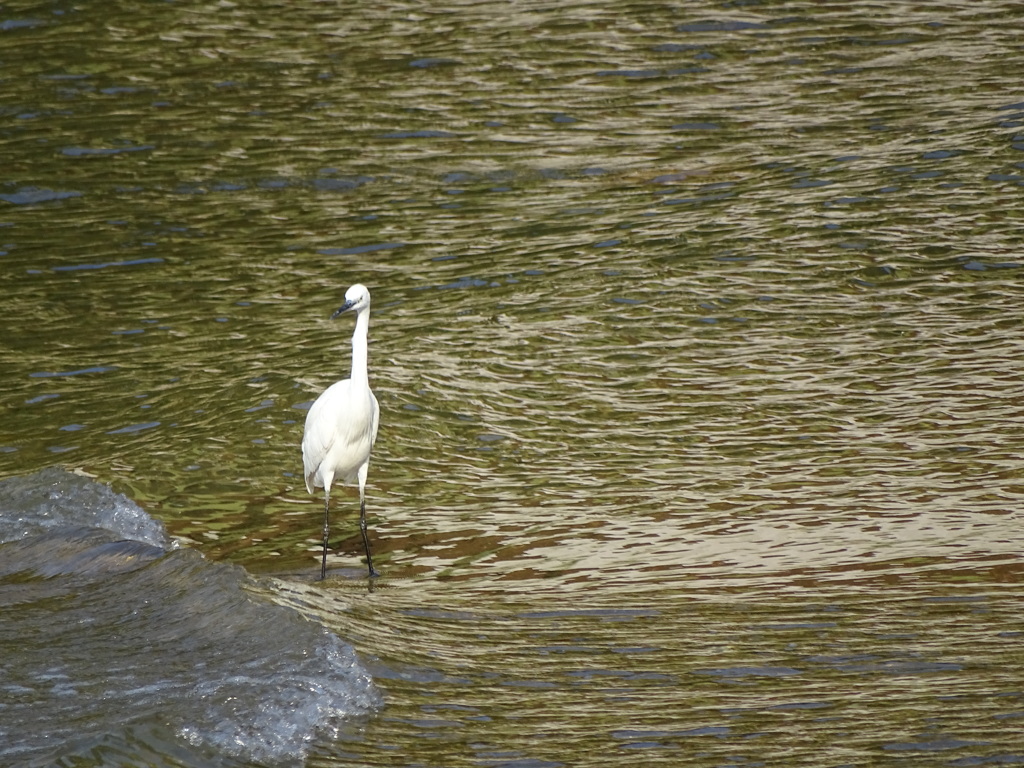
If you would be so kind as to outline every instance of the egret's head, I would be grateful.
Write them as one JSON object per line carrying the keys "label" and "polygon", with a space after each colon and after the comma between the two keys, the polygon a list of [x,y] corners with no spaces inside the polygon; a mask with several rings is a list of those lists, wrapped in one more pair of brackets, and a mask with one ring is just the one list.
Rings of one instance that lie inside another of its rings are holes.
{"label": "egret's head", "polygon": [[332,319],[337,317],[343,313],[352,310],[358,312],[369,309],[370,305],[370,295],[368,290],[363,284],[353,284],[347,291],[345,295],[345,301],[341,307],[332,314]]}

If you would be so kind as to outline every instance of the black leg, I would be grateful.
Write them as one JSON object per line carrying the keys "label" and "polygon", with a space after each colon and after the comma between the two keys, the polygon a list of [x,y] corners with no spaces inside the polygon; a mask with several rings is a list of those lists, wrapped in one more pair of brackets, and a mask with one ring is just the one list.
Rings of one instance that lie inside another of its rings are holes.
{"label": "black leg", "polygon": [[373,578],[379,575],[373,568],[365,515],[365,502],[361,499],[360,508],[360,525],[368,567],[368,577]]}
{"label": "black leg", "polygon": [[322,563],[320,579],[323,580],[326,578],[326,564],[328,548],[329,530],[329,495],[325,494],[323,533],[323,542]]}

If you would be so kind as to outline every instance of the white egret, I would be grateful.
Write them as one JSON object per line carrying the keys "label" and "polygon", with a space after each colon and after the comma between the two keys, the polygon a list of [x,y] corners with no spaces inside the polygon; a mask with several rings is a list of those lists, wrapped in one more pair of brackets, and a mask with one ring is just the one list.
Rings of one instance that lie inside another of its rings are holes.
{"label": "white egret", "polygon": [[351,371],[350,378],[334,383],[320,395],[309,410],[306,418],[302,443],[305,483],[310,495],[318,486],[325,489],[321,580],[325,578],[328,546],[330,491],[335,478],[343,484],[358,480],[360,503],[360,524],[370,578],[378,576],[372,564],[365,514],[365,488],[371,451],[377,435],[379,420],[379,404],[368,384],[368,347],[367,342],[370,307],[370,293],[364,285],[355,284],[345,293],[345,303],[330,317],[333,319],[350,310],[356,311],[356,321],[352,341]]}

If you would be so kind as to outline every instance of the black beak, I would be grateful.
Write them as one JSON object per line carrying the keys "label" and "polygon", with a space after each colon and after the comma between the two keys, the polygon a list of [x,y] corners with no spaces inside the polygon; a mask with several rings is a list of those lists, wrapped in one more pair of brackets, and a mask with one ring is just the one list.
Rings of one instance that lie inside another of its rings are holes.
{"label": "black beak", "polygon": [[354,301],[346,300],[345,303],[332,314],[331,319],[335,319],[336,318],[345,312],[353,308],[356,303]]}

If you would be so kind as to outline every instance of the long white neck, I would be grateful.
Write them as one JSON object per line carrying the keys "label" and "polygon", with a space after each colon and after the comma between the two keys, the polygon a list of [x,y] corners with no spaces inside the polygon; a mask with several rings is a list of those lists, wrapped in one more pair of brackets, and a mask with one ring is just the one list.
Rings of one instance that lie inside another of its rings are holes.
{"label": "long white neck", "polygon": [[352,340],[351,373],[350,378],[355,382],[368,387],[368,339],[369,309],[358,312]]}

